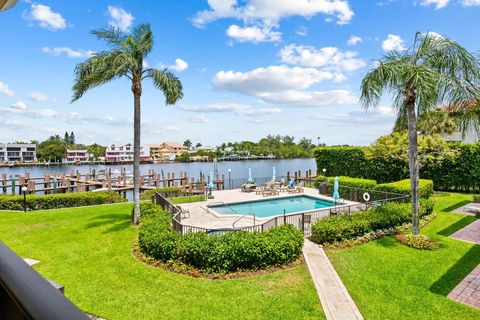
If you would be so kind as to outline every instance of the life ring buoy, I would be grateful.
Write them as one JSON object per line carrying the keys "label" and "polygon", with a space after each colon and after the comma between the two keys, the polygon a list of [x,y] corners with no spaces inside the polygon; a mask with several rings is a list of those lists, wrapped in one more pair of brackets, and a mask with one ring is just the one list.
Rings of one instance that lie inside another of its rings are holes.
{"label": "life ring buoy", "polygon": [[366,191],[363,195],[363,200],[367,202],[370,200],[370,194],[367,192]]}

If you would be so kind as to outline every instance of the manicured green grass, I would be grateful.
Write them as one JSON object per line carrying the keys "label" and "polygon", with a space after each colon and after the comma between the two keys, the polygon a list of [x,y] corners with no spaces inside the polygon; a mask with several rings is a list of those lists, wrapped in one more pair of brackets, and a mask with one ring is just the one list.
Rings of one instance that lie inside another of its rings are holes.
{"label": "manicured green grass", "polygon": [[480,319],[480,311],[448,299],[446,295],[480,262],[480,246],[448,238],[449,235],[474,221],[474,217],[448,212],[471,201],[471,195],[441,193],[433,197],[436,202],[435,211],[438,217],[423,229],[422,233],[438,241],[443,246],[435,251],[425,251],[412,248],[399,244],[394,237],[383,238],[354,248],[327,252],[334,266],[360,310],[365,319]]}
{"label": "manicured green grass", "polygon": [[306,266],[243,279],[226,281],[201,279],[181,275],[143,264],[132,257],[131,250],[137,235],[137,229],[131,226],[129,216],[132,204],[115,205],[64,210],[40,211],[29,213],[0,213],[0,238],[21,256],[42,261],[34,267],[44,276],[65,285],[65,294],[84,311],[109,319],[325,319],[320,303]]}

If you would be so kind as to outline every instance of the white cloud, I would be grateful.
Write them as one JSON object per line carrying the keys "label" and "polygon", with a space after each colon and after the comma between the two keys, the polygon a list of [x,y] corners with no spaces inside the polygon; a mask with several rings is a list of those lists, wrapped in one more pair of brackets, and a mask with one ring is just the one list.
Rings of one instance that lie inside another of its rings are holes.
{"label": "white cloud", "polygon": [[480,0],[462,0],[462,5],[466,7],[475,6],[480,6]]}
{"label": "white cloud", "polygon": [[357,36],[352,36],[348,39],[347,44],[349,46],[354,46],[362,42],[364,40],[361,37]]}
{"label": "white cloud", "polygon": [[438,10],[443,8],[447,6],[449,2],[449,0],[421,0],[420,4],[423,6],[428,6],[433,5],[435,6],[435,10]]}
{"label": "white cloud", "polygon": [[18,101],[14,103],[10,106],[13,110],[14,110],[23,111],[21,110],[26,110],[27,108],[26,104],[22,101]]}
{"label": "white cloud", "polygon": [[350,105],[358,103],[358,98],[351,93],[350,91],[346,90],[314,91],[305,91],[292,90],[283,92],[266,94],[262,97],[264,101],[272,103],[277,103],[285,105],[312,107],[330,106],[337,105]]}
{"label": "white cloud", "polygon": [[385,106],[380,106],[368,112],[363,109],[359,109],[345,113],[339,113],[329,114],[321,113],[313,115],[314,118],[320,120],[326,120],[331,124],[343,126],[356,126],[369,125],[367,126],[384,124],[386,123],[390,125],[395,118],[395,111],[391,107]]}
{"label": "white cloud", "polygon": [[265,25],[277,25],[280,19],[295,16],[301,16],[306,18],[310,18],[318,14],[324,14],[331,17],[336,17],[338,24],[345,24],[349,22],[354,15],[347,0],[245,0],[240,3],[236,0],[208,0],[210,9],[198,12],[192,19],[194,25],[200,27],[219,19],[226,18],[234,18],[248,22],[252,22],[259,21]]}
{"label": "white cloud", "polygon": [[45,5],[39,4],[32,4],[30,14],[27,18],[38,22],[41,27],[55,31],[60,29],[64,29],[67,27],[66,20],[62,17],[60,13],[53,12],[50,7]]}
{"label": "white cloud", "polygon": [[281,37],[281,33],[276,31],[272,31],[271,27],[265,27],[265,26],[261,28],[257,26],[247,27],[241,27],[237,25],[232,25],[227,29],[226,33],[228,36],[240,42],[251,42],[255,43],[266,42],[276,42],[280,41]]}
{"label": "white cloud", "polygon": [[308,33],[308,28],[304,26],[301,26],[296,32],[297,35],[302,36],[302,37],[307,35]]}
{"label": "white cloud", "polygon": [[75,50],[68,47],[56,47],[52,48],[48,47],[43,47],[42,50],[44,53],[48,53],[54,56],[58,56],[62,54],[66,54],[69,58],[90,58],[94,53],[94,51],[88,50]]}
{"label": "white cloud", "polygon": [[386,39],[382,42],[382,49],[387,52],[393,50],[398,51],[402,51],[406,50],[404,41],[400,36],[392,34],[389,34]]}
{"label": "white cloud", "polygon": [[5,96],[11,97],[15,96],[15,92],[14,91],[10,89],[8,85],[0,81],[0,94],[7,95]]}
{"label": "white cloud", "polygon": [[109,21],[109,25],[115,28],[117,28],[124,32],[128,31],[134,19],[135,19],[133,15],[122,8],[113,6],[108,6],[108,12],[110,17]]}
{"label": "white cloud", "polygon": [[188,67],[188,63],[185,61],[179,58],[178,57],[175,61],[175,64],[169,66],[168,68],[173,70],[179,72],[186,70]]}
{"label": "white cloud", "polygon": [[292,44],[281,49],[280,54],[282,62],[310,67],[319,67],[329,71],[334,70],[340,72],[344,71],[351,72],[363,67],[367,64],[362,60],[355,57],[359,54],[353,51],[341,52],[337,47],[327,47],[316,49],[310,46],[305,46]]}
{"label": "white cloud", "polygon": [[51,99],[49,96],[43,93],[39,92],[31,92],[30,95],[30,99],[31,99],[38,102],[55,101],[55,99]]}
{"label": "white cloud", "polygon": [[188,120],[189,122],[194,123],[206,123],[210,122],[210,119],[204,115],[194,115],[196,116],[189,117]]}
{"label": "white cloud", "polygon": [[194,105],[180,105],[179,108],[184,111],[204,113],[232,113],[237,115],[246,116],[259,116],[280,113],[282,109],[276,108],[254,108],[249,105],[244,104],[232,103],[212,103],[214,104]]}
{"label": "white cloud", "polygon": [[259,68],[246,72],[221,71],[216,74],[213,79],[213,85],[218,88],[232,91],[248,95],[257,96],[262,97],[265,93],[276,92],[280,92],[288,90],[295,90],[306,89],[314,84],[327,80],[334,80],[335,74],[327,71],[323,71],[313,68],[290,67],[283,65],[278,66],[271,66],[264,68]]}

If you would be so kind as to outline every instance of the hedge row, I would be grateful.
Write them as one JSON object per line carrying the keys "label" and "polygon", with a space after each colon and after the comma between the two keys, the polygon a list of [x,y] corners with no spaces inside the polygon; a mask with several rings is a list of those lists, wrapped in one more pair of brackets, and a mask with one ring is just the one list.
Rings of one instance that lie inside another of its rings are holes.
{"label": "hedge row", "polygon": [[[394,159],[382,157],[371,158],[367,158],[365,154],[366,147],[320,147],[315,150],[315,156],[319,173],[325,167],[329,176],[345,176],[372,179],[380,183],[385,183],[402,180],[410,177],[409,176],[408,162],[398,159]],[[480,143],[474,144],[453,143],[448,146],[457,153],[454,157],[427,163],[420,170],[420,178],[432,180],[436,190],[478,192],[480,191]]]}
{"label": "hedge row", "polygon": [[[337,242],[345,240],[350,240],[378,230],[393,228],[411,222],[411,208],[409,204],[388,203],[368,211],[356,213],[352,215],[347,215],[335,216],[328,219],[322,219],[312,225],[312,234],[311,239],[319,244]],[[420,212],[421,217],[433,213],[433,202],[430,200],[422,199],[421,203]]]}
{"label": "hedge row", "polygon": [[[85,206],[107,204],[127,201],[122,196],[112,191],[107,192],[90,192],[68,193],[44,195],[26,195],[26,204],[27,210],[39,210],[63,208]],[[23,195],[0,195],[0,210],[24,210],[24,199]]]}
{"label": "hedge row", "polygon": [[[377,185],[376,189],[381,191],[388,192],[410,195],[411,193],[410,179],[405,179],[400,181],[388,183],[380,184]],[[433,193],[433,181],[429,180],[421,179],[419,181],[419,186],[420,198],[429,198]]]}
{"label": "hedge row", "polygon": [[167,198],[171,198],[178,197],[182,195],[182,191],[181,187],[162,187],[164,188],[159,188],[152,190],[148,190],[142,194],[141,195],[141,199],[144,200],[150,200],[153,195],[158,192],[159,193],[163,196]]}
{"label": "hedge row", "polygon": [[303,245],[303,234],[291,225],[283,225],[266,232],[254,232],[238,231],[221,234],[191,233],[182,236],[171,229],[170,224],[171,219],[169,212],[164,212],[150,204],[142,204],[142,212],[143,218],[139,231],[139,245],[142,252],[148,256],[164,262],[180,262],[208,273],[224,273],[245,270],[253,270],[275,266],[293,262],[300,256]]}
{"label": "hedge row", "polygon": [[[339,192],[342,198],[342,194],[350,192],[351,188],[365,189],[370,190],[375,190],[400,194],[410,195],[410,179],[406,179],[390,183],[377,184],[376,180],[369,179],[355,178],[343,176],[339,176]],[[421,198],[429,198],[433,193],[433,183],[431,180],[419,179],[420,194]],[[328,192],[333,192],[333,184],[336,177],[327,177],[327,181],[329,184]],[[383,195],[372,195],[372,201],[375,200],[383,199]],[[325,178],[319,177],[316,182],[318,183],[322,182]],[[375,199],[375,196],[382,197],[378,199]]]}

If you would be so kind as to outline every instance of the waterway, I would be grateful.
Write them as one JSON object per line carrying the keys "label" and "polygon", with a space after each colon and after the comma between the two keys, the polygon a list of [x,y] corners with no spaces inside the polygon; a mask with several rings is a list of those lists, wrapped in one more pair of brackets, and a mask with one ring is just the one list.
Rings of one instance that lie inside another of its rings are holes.
{"label": "waterway", "polygon": [[[142,174],[147,174],[149,170],[154,170],[158,173],[164,173],[165,177],[170,173],[174,173],[176,177],[180,177],[180,172],[186,172],[189,177],[199,178],[200,174],[208,175],[211,171],[220,175],[224,174],[227,180],[230,171],[230,179],[246,179],[251,168],[253,177],[270,177],[273,173],[273,168],[275,166],[276,176],[285,176],[289,170],[293,176],[293,172],[301,170],[303,176],[307,170],[312,170],[313,175],[316,171],[316,163],[314,158],[310,159],[267,160],[226,161],[218,162],[201,162],[179,163],[145,164],[140,165]],[[29,172],[31,177],[41,177],[45,174],[64,173],[69,173],[73,170],[82,173],[86,173],[94,169],[97,171],[107,170],[117,171],[124,167],[130,175],[133,171],[132,165],[86,165],[82,166],[66,165],[62,166],[38,167],[0,167],[0,175],[5,172],[8,177],[14,177],[20,175],[24,175],[25,171]]]}

